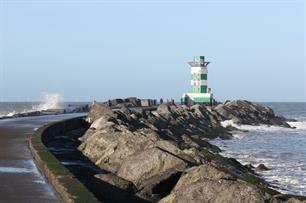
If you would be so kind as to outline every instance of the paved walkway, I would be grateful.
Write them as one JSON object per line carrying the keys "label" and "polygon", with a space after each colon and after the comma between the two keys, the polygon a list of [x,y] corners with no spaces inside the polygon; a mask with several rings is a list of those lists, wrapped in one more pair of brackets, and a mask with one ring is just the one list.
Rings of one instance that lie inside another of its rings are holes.
{"label": "paved walkway", "polygon": [[41,202],[45,203],[54,202],[61,202],[61,199],[57,196],[52,187],[44,178],[38,170],[31,155],[28,145],[29,138],[34,131],[41,126],[50,122],[57,121],[82,115],[80,114],[67,114],[65,115],[30,117],[8,119],[0,120],[0,202],[13,202],[32,203]]}

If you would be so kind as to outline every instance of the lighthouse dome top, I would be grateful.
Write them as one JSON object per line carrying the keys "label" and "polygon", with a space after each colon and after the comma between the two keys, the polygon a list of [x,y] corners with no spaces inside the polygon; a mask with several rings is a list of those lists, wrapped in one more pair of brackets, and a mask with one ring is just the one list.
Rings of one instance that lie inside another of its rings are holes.
{"label": "lighthouse dome top", "polygon": [[187,63],[191,66],[194,67],[205,67],[211,62],[205,61],[205,56],[194,56],[193,59],[193,61]]}

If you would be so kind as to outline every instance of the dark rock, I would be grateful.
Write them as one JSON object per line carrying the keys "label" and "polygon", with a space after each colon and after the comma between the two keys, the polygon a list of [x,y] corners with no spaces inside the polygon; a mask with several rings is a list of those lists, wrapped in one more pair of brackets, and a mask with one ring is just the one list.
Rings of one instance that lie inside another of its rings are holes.
{"label": "dark rock", "polygon": [[141,106],[141,100],[135,97],[131,97],[127,98],[124,100],[126,103],[130,103],[134,105],[135,106]]}
{"label": "dark rock", "polygon": [[301,196],[286,194],[278,194],[273,197],[279,201],[277,202],[293,203],[306,203],[306,198],[305,196]]}
{"label": "dark rock", "polygon": [[38,111],[31,111],[33,112],[29,112],[16,114],[12,117],[25,117],[34,116],[38,116],[42,114],[42,112]]}
{"label": "dark rock", "polygon": [[125,101],[122,99],[112,99],[114,100],[110,100],[110,105],[113,106],[117,106],[117,105],[122,103]]}
{"label": "dark rock", "polygon": [[252,170],[256,169],[255,168],[252,164],[245,164],[244,166]]}
{"label": "dark rock", "polygon": [[110,173],[106,174],[95,174],[94,179],[91,184],[94,184],[96,188],[104,192],[100,195],[105,199],[118,200],[125,200],[134,195],[136,188],[132,183],[117,176],[113,174]]}
{"label": "dark rock", "polygon": [[126,103],[121,103],[116,105],[115,107],[117,108],[128,107],[136,107],[133,103],[125,102]]}
{"label": "dark rock", "polygon": [[265,164],[260,164],[256,167],[256,171],[262,171],[271,170],[264,165]]}

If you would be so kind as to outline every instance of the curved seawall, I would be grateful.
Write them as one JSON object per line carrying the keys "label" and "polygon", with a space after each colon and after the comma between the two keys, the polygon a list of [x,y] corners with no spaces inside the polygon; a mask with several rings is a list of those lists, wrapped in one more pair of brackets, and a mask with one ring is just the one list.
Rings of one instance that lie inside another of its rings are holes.
{"label": "curved seawall", "polygon": [[55,137],[60,135],[64,133],[87,125],[83,119],[80,116],[79,118],[75,118],[48,124],[38,129],[31,137],[29,143],[30,148],[34,158],[39,168],[44,174],[48,180],[54,187],[57,192],[62,198],[66,202],[99,202],[93,194],[71,173],[66,167],[62,165],[58,159],[47,149],[46,144],[50,141]]}
{"label": "curved seawall", "polygon": [[52,187],[40,172],[36,166],[30,150],[28,146],[29,139],[36,129],[48,123],[62,120],[70,118],[83,116],[85,114],[68,114],[64,115],[43,116],[35,117],[29,117],[6,119],[0,119],[0,178],[1,182],[0,187],[0,202],[29,202],[33,203],[40,202],[62,202],[62,199],[57,194]]}

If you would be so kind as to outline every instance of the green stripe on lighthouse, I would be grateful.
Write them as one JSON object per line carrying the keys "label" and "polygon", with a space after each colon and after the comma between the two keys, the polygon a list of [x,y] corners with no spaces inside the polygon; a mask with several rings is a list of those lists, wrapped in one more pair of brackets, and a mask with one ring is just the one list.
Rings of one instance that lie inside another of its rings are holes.
{"label": "green stripe on lighthouse", "polygon": [[194,100],[194,102],[203,102],[208,103],[212,100],[211,99],[210,97],[196,97],[192,100]]}
{"label": "green stripe on lighthouse", "polygon": [[201,74],[201,80],[207,80],[207,74]]}
{"label": "green stripe on lighthouse", "polygon": [[[207,74],[199,74],[194,73],[192,74],[191,75],[191,80],[207,80]],[[200,77],[198,76],[200,75]]]}
{"label": "green stripe on lighthouse", "polygon": [[207,93],[207,86],[205,85],[201,85],[201,93]]}
{"label": "green stripe on lighthouse", "polygon": [[191,85],[191,92],[194,93],[207,93],[207,86],[205,85],[198,86],[194,85]]}

